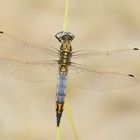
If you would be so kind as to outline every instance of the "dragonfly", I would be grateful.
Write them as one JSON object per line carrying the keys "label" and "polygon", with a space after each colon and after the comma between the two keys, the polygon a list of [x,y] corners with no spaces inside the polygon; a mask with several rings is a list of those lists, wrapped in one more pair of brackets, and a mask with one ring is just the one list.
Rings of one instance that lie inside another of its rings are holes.
{"label": "dragonfly", "polygon": [[[66,32],[62,31],[57,33],[55,36],[60,44],[59,48],[49,46],[45,44],[29,43],[18,39],[1,31],[0,32],[0,71],[3,73],[16,79],[31,82],[48,82],[57,81],[56,100],[56,118],[57,126],[59,126],[64,108],[65,99],[66,93],[66,87],[68,86],[72,87],[76,87],[87,90],[96,91],[102,91],[112,89],[117,89],[130,87],[138,84],[138,80],[133,74],[129,73],[122,73],[109,71],[101,67],[107,63],[107,62],[120,63],[122,64],[130,62],[135,59],[139,56],[139,48],[133,48],[110,51],[107,50],[103,51],[87,50],[83,50],[73,51],[72,42],[75,37],[71,32]],[[112,61],[116,59],[117,61]],[[106,63],[103,61],[107,61]]]}

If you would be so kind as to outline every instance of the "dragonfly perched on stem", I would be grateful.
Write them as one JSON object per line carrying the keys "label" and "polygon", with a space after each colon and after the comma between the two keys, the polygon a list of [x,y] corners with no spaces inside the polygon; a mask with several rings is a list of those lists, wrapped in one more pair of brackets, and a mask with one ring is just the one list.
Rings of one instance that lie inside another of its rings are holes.
{"label": "dragonfly perched on stem", "polygon": [[[19,40],[7,34],[0,30],[0,71],[16,79],[32,82],[49,82],[53,81],[57,79],[56,105],[57,126],[59,127],[64,105],[64,101],[66,93],[65,90],[68,85],[72,85],[83,89],[104,91],[105,90],[123,88],[130,87],[136,85],[138,81],[133,74],[127,74],[115,72],[111,72],[103,69],[96,68],[96,61],[97,61],[98,65],[102,65],[104,61],[98,61],[97,60],[104,60],[110,61],[110,58],[114,58],[118,57],[121,61],[120,63],[124,61],[127,63],[132,59],[122,59],[121,56],[123,57],[130,55],[136,58],[139,54],[139,48],[126,49],[111,51],[96,51],[92,50],[88,51],[87,50],[77,51],[73,51],[71,43],[75,37],[72,33],[63,31],[56,34],[55,36],[61,44],[59,49],[51,47],[44,45],[29,43]],[[2,50],[6,52],[9,55],[3,55]],[[119,63],[118,61],[113,63]]]}

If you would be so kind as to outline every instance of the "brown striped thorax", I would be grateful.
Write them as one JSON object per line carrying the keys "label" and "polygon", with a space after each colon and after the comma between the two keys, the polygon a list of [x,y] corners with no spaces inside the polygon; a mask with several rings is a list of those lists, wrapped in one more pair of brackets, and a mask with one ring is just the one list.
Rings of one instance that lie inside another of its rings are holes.
{"label": "brown striped thorax", "polygon": [[72,33],[68,32],[62,32],[64,31],[57,33],[55,36],[61,44],[59,52],[60,52],[59,61],[58,59],[59,68],[59,72],[63,74],[67,74],[68,69],[68,65],[69,67],[71,63],[71,59],[72,49],[71,42],[75,37]]}

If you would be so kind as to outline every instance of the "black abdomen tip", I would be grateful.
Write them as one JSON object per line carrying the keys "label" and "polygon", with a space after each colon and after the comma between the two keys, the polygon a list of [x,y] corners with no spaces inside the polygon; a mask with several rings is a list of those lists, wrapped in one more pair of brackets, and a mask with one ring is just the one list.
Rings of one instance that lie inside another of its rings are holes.
{"label": "black abdomen tip", "polygon": [[5,33],[2,31],[0,31],[0,33]]}
{"label": "black abdomen tip", "polygon": [[135,48],[132,50],[139,50],[139,48]]}
{"label": "black abdomen tip", "polygon": [[134,75],[130,74],[127,76],[134,77],[136,77]]}

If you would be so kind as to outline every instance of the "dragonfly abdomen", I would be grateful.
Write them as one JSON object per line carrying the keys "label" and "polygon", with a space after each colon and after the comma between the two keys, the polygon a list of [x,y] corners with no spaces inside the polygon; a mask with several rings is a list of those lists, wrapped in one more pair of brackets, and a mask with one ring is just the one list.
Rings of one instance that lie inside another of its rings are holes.
{"label": "dragonfly abdomen", "polygon": [[59,126],[60,120],[62,115],[64,104],[65,93],[66,85],[67,76],[68,75],[59,73],[58,78],[57,90],[56,99],[56,110],[57,122],[57,126]]}
{"label": "dragonfly abdomen", "polygon": [[66,87],[66,82],[67,78],[66,74],[59,74],[58,77],[57,92],[57,101],[62,102],[64,102],[65,91]]}

